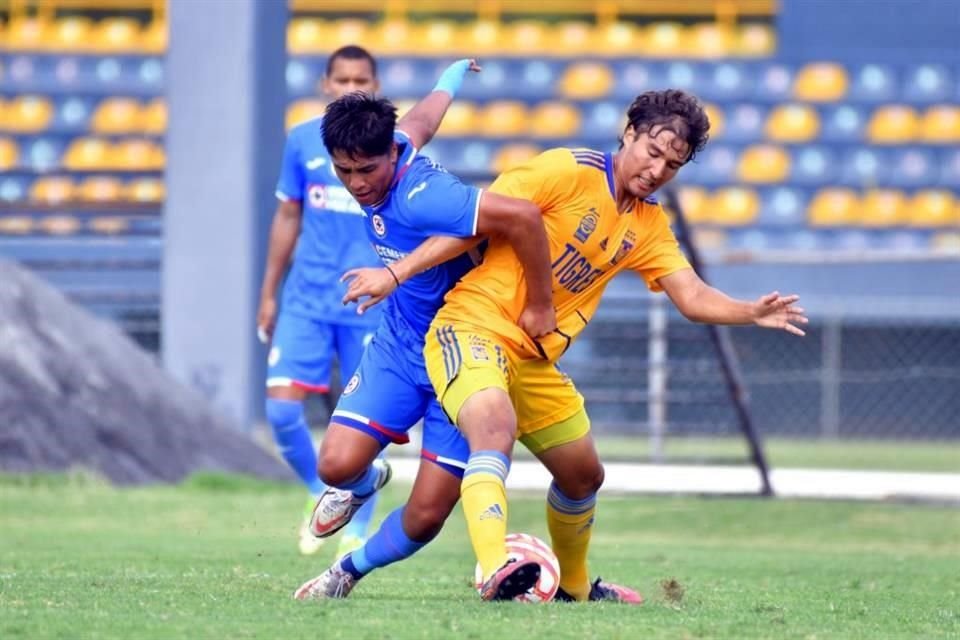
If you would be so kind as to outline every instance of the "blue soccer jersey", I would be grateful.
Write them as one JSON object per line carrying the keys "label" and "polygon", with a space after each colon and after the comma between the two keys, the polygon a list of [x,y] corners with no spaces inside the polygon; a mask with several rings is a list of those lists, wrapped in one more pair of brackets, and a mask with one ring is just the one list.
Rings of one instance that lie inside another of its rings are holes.
{"label": "blue soccer jersey", "polygon": [[375,327],[379,319],[379,310],[359,316],[354,308],[344,306],[341,301],[347,286],[339,281],[343,273],[352,268],[378,266],[379,262],[366,237],[362,209],[336,177],[333,166],[322,139],[322,118],[316,118],[297,125],[289,133],[284,151],[281,173],[276,190],[277,198],[284,201],[299,201],[302,205],[301,231],[292,265],[284,285],[281,305],[282,311],[336,324]]}

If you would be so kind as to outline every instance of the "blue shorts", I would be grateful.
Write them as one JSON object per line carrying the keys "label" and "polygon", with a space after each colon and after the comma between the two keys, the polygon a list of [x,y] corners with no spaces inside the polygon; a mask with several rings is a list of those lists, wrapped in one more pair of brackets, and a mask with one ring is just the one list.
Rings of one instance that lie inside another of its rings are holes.
{"label": "blue shorts", "polygon": [[373,330],[367,327],[334,324],[289,313],[281,312],[276,325],[268,357],[267,387],[282,386],[295,386],[311,392],[324,393],[329,391],[331,367],[334,352],[339,357],[341,380],[346,381],[354,372],[361,358],[365,346],[372,336]]}
{"label": "blue shorts", "polygon": [[422,458],[432,461],[456,476],[461,478],[470,453],[466,440],[447,417],[436,398],[435,392],[427,376],[421,348],[406,344],[382,326],[374,336],[363,355],[359,367],[345,387],[331,418],[332,422],[363,431],[376,439],[383,447],[390,443],[405,443],[409,441],[408,430],[423,418]]}

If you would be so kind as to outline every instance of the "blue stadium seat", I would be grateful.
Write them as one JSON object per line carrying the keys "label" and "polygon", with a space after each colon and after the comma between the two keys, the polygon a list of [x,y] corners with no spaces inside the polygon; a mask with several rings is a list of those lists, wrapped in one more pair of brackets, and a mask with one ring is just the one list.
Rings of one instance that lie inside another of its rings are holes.
{"label": "blue stadium seat", "polygon": [[639,94],[653,86],[660,86],[654,84],[655,76],[653,65],[647,63],[631,61],[618,61],[611,64],[616,79],[612,91],[612,97],[625,101],[630,101]]}
{"label": "blue stadium seat", "polygon": [[781,248],[794,251],[822,251],[827,248],[830,240],[830,232],[816,231],[809,229],[801,229],[790,233],[786,233],[781,236],[781,240],[782,244]]}
{"label": "blue stadium seat", "polygon": [[762,140],[764,126],[767,116],[767,108],[754,104],[740,104],[725,110],[725,119],[723,135],[726,141],[735,142],[756,142]]}
{"label": "blue stadium seat", "polygon": [[[518,64],[517,75],[511,75],[510,80],[506,80],[499,86],[506,87],[510,94],[531,99],[542,99],[555,95],[558,91],[560,80],[566,65],[562,65],[541,60],[528,60]],[[519,80],[518,84],[513,84],[512,80]],[[485,69],[481,76],[485,74]]]}
{"label": "blue stadium seat", "polygon": [[285,75],[288,97],[298,97],[311,96],[320,92],[319,82],[322,80],[323,70],[311,64],[306,59],[290,59],[287,64]]}
{"label": "blue stadium seat", "polygon": [[723,62],[712,67],[701,83],[700,87],[703,97],[710,100],[722,102],[727,101],[736,101],[747,98],[753,89],[753,83],[752,71],[745,65],[727,62]]}
{"label": "blue stadium seat", "polygon": [[19,91],[32,90],[35,86],[36,67],[33,57],[28,55],[16,55],[5,61],[5,70],[4,83],[14,90]]}
{"label": "blue stadium seat", "polygon": [[75,96],[70,96],[57,103],[52,130],[59,133],[83,133],[89,130],[90,120],[94,105],[93,99]]}
{"label": "blue stadium seat", "polygon": [[839,250],[854,251],[879,248],[878,238],[882,233],[861,230],[859,229],[840,229],[827,236],[831,240],[829,248]]}
{"label": "blue stadium seat", "polygon": [[611,101],[601,101],[581,105],[583,115],[581,135],[588,146],[594,146],[609,145],[622,131],[622,125],[625,119],[625,109],[618,103]]}
{"label": "blue stadium seat", "polygon": [[864,141],[864,131],[868,118],[867,114],[863,110],[848,104],[843,105],[826,107],[821,110],[821,128],[820,139],[824,142],[834,142],[843,143]]}
{"label": "blue stadium seat", "polygon": [[809,194],[798,188],[786,186],[782,186],[761,190],[761,197],[760,214],[757,222],[761,225],[784,226],[804,226],[806,221],[806,210],[809,198]]}
{"label": "blue stadium seat", "polygon": [[26,176],[10,175],[5,175],[0,180],[0,202],[5,203],[9,203],[20,202],[26,200],[29,188],[29,180]]}
{"label": "blue stadium seat", "polygon": [[898,149],[893,154],[892,162],[884,163],[892,169],[882,178],[892,186],[908,188],[914,188],[932,185],[936,178],[936,154],[930,149],[919,147]]}
{"label": "blue stadium seat", "polygon": [[[436,81],[434,69],[435,63],[429,60],[420,60],[408,58],[392,59],[382,63],[379,73],[382,93],[393,98],[421,97],[432,88]],[[469,97],[471,87],[477,83],[469,82],[464,83],[463,95]],[[490,64],[484,63],[484,71],[480,76],[485,76],[490,67],[496,74],[496,64],[492,62]],[[324,69],[320,69],[321,76]]]}
{"label": "blue stadium seat", "polygon": [[674,62],[667,65],[665,69],[663,86],[677,89],[681,89],[693,92],[707,84],[706,79],[708,77],[700,66],[687,62]]}
{"label": "blue stadium seat", "polygon": [[896,229],[883,234],[880,239],[883,248],[901,251],[915,251],[928,250],[932,234],[928,231],[907,229]]}
{"label": "blue stadium seat", "polygon": [[824,147],[811,145],[793,149],[792,156],[790,179],[797,184],[806,185],[821,185],[830,183],[837,168],[837,160],[834,153]]}
{"label": "blue stadium seat", "polygon": [[785,65],[778,63],[772,63],[760,67],[754,86],[754,95],[761,99],[779,102],[786,102],[792,99],[793,82],[795,70]]}
{"label": "blue stadium seat", "polygon": [[941,168],[938,184],[931,186],[939,186],[956,189],[960,189],[960,149],[952,149],[941,153],[939,165]]}
{"label": "blue stadium seat", "polygon": [[898,96],[898,88],[897,75],[891,67],[883,65],[868,64],[854,70],[851,75],[851,81],[848,98],[852,100],[868,102],[890,102],[896,100]]}
{"label": "blue stadium seat", "polygon": [[698,184],[708,186],[716,186],[729,184],[734,181],[737,167],[737,154],[734,148],[724,145],[709,145],[700,156],[694,162],[689,164],[683,169],[683,181],[692,184]]}
{"label": "blue stadium seat", "polygon": [[54,137],[39,137],[25,140],[21,144],[21,164],[37,172],[44,172],[59,168],[61,164],[61,159],[65,145],[64,140]]}
{"label": "blue stadium seat", "polygon": [[920,103],[926,103],[942,101],[949,101],[953,95],[954,89],[954,83],[949,69],[941,65],[924,64],[913,68],[908,71],[902,90],[902,97],[909,102]]}
{"label": "blue stadium seat", "polygon": [[461,141],[459,145],[459,152],[456,160],[450,170],[456,173],[461,173],[468,179],[470,175],[487,174],[490,170],[497,145],[491,141],[473,140],[465,143]]}
{"label": "blue stadium seat", "polygon": [[887,180],[891,169],[891,163],[889,155],[882,149],[868,146],[850,148],[844,153],[839,165],[835,169],[839,184],[860,189],[884,184]]}
{"label": "blue stadium seat", "polygon": [[140,60],[136,69],[135,82],[133,82],[133,86],[139,89],[144,95],[160,95],[163,93],[164,81],[164,67],[161,58],[149,58]]}

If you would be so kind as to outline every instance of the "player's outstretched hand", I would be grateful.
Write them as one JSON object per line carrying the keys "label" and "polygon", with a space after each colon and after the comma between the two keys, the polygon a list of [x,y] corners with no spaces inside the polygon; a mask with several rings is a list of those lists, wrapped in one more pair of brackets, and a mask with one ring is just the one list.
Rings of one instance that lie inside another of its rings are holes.
{"label": "player's outstretched hand", "polygon": [[468,60],[469,63],[468,70],[477,73],[481,72],[482,68],[479,64],[477,60],[473,58]]}
{"label": "player's outstretched hand", "polygon": [[555,309],[552,304],[541,307],[538,307],[529,305],[524,309],[519,318],[518,323],[521,329],[534,339],[543,337],[556,329],[557,325]]}
{"label": "player's outstretched hand", "polygon": [[[348,290],[342,300],[344,305],[351,302],[358,303],[357,313],[362,315],[367,309],[379,303],[391,294],[398,287],[398,282],[389,269],[385,268],[358,268],[347,271],[341,278],[341,282],[349,281]],[[361,302],[360,298],[368,297]]]}
{"label": "player's outstretched hand", "polygon": [[275,299],[271,298],[263,298],[260,302],[257,315],[257,335],[260,342],[266,345],[271,340],[274,331],[277,313],[277,305]]}
{"label": "player's outstretched hand", "polygon": [[795,304],[799,299],[798,295],[782,296],[776,291],[759,298],[754,304],[754,323],[759,326],[767,328],[781,329],[798,336],[804,336],[805,332],[796,325],[804,325],[808,324],[808,318],[804,316],[804,309]]}

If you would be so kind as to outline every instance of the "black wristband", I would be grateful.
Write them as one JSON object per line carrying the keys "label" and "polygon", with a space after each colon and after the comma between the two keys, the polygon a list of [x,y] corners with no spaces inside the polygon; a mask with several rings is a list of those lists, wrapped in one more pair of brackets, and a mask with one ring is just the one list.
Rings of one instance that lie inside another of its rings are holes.
{"label": "black wristband", "polygon": [[390,266],[389,265],[385,265],[385,269],[390,273],[395,281],[397,289],[401,284],[397,276]]}

